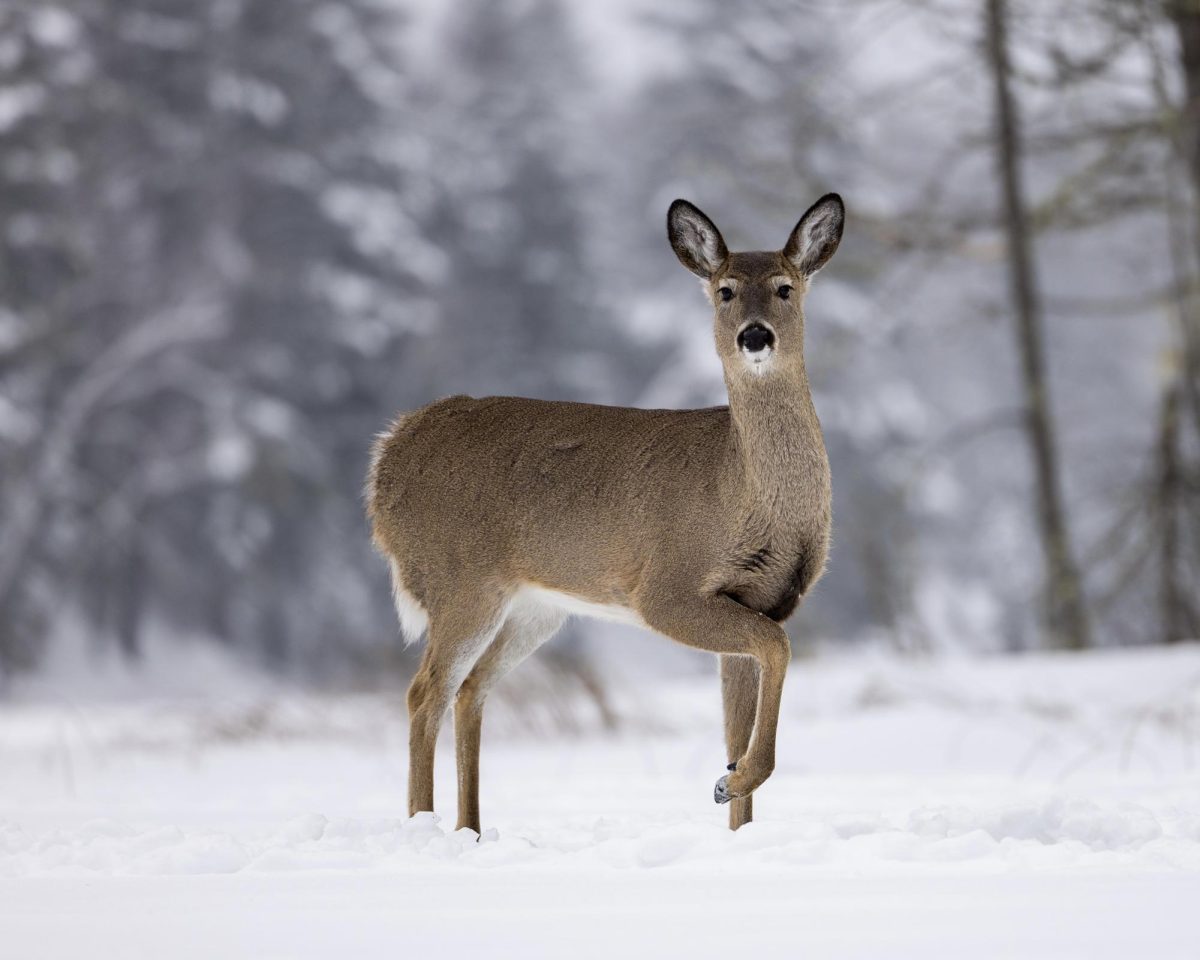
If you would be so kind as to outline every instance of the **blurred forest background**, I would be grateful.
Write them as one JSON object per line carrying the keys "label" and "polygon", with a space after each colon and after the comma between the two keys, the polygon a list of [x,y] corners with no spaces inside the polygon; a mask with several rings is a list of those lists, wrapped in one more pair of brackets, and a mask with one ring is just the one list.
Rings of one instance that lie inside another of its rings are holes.
{"label": "blurred forest background", "polygon": [[[47,667],[59,649],[137,662],[149,649],[210,643],[271,672],[307,681],[346,682],[406,670],[383,564],[371,551],[360,498],[369,441],[394,413],[455,392],[507,393],[646,406],[698,406],[724,402],[706,303],[665,242],[664,211],[675,196],[691,198],[718,222],[732,248],[776,248],[816,196],[837,189],[850,209],[845,243],[808,298],[808,360],[835,476],[835,546],[828,575],[790,626],[798,647],[873,643],[912,653],[1146,645],[1200,637],[1200,2],[1185,0],[780,0],[578,3],[555,0],[5,0],[0,13],[0,685]],[[605,653],[580,623],[554,655],[583,677]]]}

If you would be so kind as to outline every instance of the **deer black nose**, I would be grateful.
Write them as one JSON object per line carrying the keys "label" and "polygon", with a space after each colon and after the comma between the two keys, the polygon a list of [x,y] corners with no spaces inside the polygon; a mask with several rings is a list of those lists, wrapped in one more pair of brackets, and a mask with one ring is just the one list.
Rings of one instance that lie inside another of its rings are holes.
{"label": "deer black nose", "polygon": [[752,324],[741,331],[738,335],[737,342],[740,349],[750,353],[757,353],[773,346],[775,339],[774,334],[767,328],[758,324]]}

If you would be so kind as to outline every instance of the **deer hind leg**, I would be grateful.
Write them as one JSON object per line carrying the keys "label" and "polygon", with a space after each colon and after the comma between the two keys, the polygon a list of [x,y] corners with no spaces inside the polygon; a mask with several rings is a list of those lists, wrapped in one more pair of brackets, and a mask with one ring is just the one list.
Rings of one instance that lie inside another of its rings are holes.
{"label": "deer hind leg", "polygon": [[508,615],[496,638],[480,657],[462,685],[455,701],[455,725],[458,778],[458,828],[468,828],[481,833],[479,799],[479,760],[483,707],[489,692],[502,678],[551,637],[564,622],[566,614],[552,607],[519,598],[510,607]]}
{"label": "deer hind leg", "polygon": [[[724,711],[725,736],[730,769],[734,769],[737,761],[747,752],[754,726],[759,686],[759,670],[757,662],[751,657],[722,654],[720,658],[720,670]],[[753,794],[731,800],[729,817],[730,829],[735,830],[752,820]]]}
{"label": "deer hind leg", "polygon": [[442,719],[453,698],[483,652],[494,639],[504,616],[504,598],[477,596],[471,604],[460,604],[448,610],[431,610],[427,646],[419,668],[408,690],[410,757],[408,783],[409,815],[433,810],[434,770],[436,743]]}

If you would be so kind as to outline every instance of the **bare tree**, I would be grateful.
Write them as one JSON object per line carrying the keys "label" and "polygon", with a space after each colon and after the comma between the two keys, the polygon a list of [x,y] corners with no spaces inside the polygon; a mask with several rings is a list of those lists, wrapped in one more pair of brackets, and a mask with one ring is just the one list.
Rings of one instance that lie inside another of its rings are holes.
{"label": "bare tree", "polygon": [[[1156,68],[1156,89],[1173,154],[1191,187],[1191,198],[1175,188],[1174,170],[1168,170],[1167,218],[1171,236],[1178,361],[1168,375],[1161,398],[1156,463],[1157,523],[1160,547],[1160,616],[1164,642],[1175,642],[1194,635],[1200,627],[1200,612],[1186,584],[1190,582],[1187,515],[1191,514],[1192,537],[1200,539],[1200,511],[1197,507],[1195,471],[1188,465],[1186,435],[1200,432],[1200,292],[1195,281],[1200,264],[1200,120],[1200,4],[1194,0],[1172,0],[1166,9],[1178,39],[1179,68],[1182,75],[1184,101],[1178,110],[1169,109],[1167,85]],[[1187,228],[1179,214],[1190,198],[1194,225],[1191,245]]]}
{"label": "bare tree", "polygon": [[1048,385],[1042,342],[1042,318],[1033,259],[1031,231],[1025,203],[1020,162],[1022,147],[1019,115],[1012,89],[1013,72],[1008,50],[1008,14],[1006,0],[986,0],[986,46],[995,99],[995,154],[1001,184],[1012,306],[1024,380],[1025,429],[1034,465],[1038,527],[1044,559],[1043,626],[1049,645],[1080,650],[1090,645],[1090,632],[1081,579],[1073,557],[1063,506],[1053,424],[1049,408]]}

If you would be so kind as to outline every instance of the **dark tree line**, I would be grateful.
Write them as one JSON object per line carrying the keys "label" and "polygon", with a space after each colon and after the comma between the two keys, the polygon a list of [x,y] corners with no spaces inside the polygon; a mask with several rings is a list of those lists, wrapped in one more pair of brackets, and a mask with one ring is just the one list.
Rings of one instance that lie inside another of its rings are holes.
{"label": "dark tree line", "polygon": [[[206,636],[281,670],[325,677],[372,671],[400,657],[384,570],[369,548],[358,500],[368,441],[392,413],[453,392],[502,392],[653,406],[721,403],[704,302],[672,261],[661,232],[665,205],[683,194],[726,224],[735,247],[780,243],[810,199],[833,188],[847,195],[852,220],[837,268],[819,280],[811,302],[808,359],[834,465],[836,533],[831,572],[796,622],[797,637],[885,636],[907,650],[958,637],[963,645],[1066,646],[1184,639],[1200,633],[1200,107],[1200,9],[1190,0],[1082,0],[1067,7],[1016,0],[872,0],[850,18],[840,3],[750,0],[728,30],[725,5],[701,0],[645,11],[629,27],[663,55],[617,98],[596,73],[604,54],[570,6],[551,0],[470,0],[425,23],[389,0],[185,3],[181,0],[14,0],[0,8],[0,671],[34,667],[53,635],[70,629],[136,660],[154,637]],[[1105,396],[1089,373],[1166,317],[1165,360],[1148,402]],[[937,43],[899,82],[876,77],[904,60],[888,33],[907,17]],[[1077,267],[1090,257],[1133,274],[1122,287]]]}

